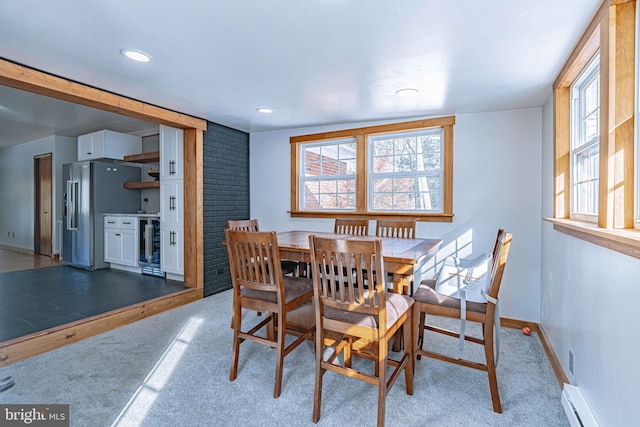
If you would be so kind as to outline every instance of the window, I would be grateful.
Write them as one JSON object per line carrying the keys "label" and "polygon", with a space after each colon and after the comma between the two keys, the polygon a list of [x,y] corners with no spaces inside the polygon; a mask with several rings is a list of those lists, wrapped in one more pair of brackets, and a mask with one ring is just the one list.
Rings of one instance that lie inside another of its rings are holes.
{"label": "window", "polygon": [[572,184],[571,217],[596,222],[598,210],[600,137],[600,83],[599,64],[600,58],[597,53],[571,87],[571,180]]}
{"label": "window", "polygon": [[554,207],[553,218],[545,218],[554,224],[554,229],[618,252],[640,258],[640,233],[633,229],[635,219],[640,218],[638,192],[635,187],[639,157],[635,156],[636,86],[636,1],[605,1],[598,10],[553,84],[554,120]]}
{"label": "window", "polygon": [[443,137],[442,127],[437,129],[369,137],[369,178],[368,189],[369,211],[419,211],[442,212],[443,173],[442,164],[443,149],[442,145]]}
{"label": "window", "polygon": [[291,215],[295,217],[332,217],[336,215],[366,217],[411,217],[417,220],[450,222],[453,216],[452,203],[453,126],[455,122],[454,116],[446,117],[293,137],[291,138],[292,172],[292,188]]}
{"label": "window", "polygon": [[301,146],[301,156],[303,173],[301,183],[302,205],[303,209],[320,209],[355,210],[356,206],[355,199],[356,149],[355,139],[351,138],[346,140],[327,143],[310,144]]}

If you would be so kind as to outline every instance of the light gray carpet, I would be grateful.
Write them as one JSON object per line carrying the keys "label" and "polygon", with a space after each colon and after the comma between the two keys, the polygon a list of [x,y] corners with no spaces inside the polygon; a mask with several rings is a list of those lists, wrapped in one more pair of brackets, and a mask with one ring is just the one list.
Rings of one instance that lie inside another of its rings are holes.
{"label": "light gray carpet", "polygon": [[[275,351],[255,343],[247,343],[242,345],[238,379],[232,383],[228,381],[232,334],[229,328],[231,293],[227,291],[191,304],[80,342],[0,369],[0,378],[12,375],[17,385],[0,394],[0,403],[43,404],[70,404],[70,418],[72,426],[286,426],[311,425],[314,373],[314,357],[311,343],[305,343],[286,358],[282,394],[277,400],[272,398],[275,366]],[[519,330],[503,329],[498,379],[503,408],[502,415],[493,412],[485,373],[425,358],[417,362],[413,396],[406,395],[403,375],[399,378],[387,398],[386,426],[568,426],[560,400],[561,390],[537,337],[523,335]],[[321,419],[318,426],[373,426],[376,422],[377,388],[364,383],[329,372],[325,376]],[[457,340],[446,338],[436,339],[429,335],[429,345],[457,352]],[[480,347],[467,343],[465,353],[481,360]],[[252,312],[244,316],[249,322],[256,318]]]}

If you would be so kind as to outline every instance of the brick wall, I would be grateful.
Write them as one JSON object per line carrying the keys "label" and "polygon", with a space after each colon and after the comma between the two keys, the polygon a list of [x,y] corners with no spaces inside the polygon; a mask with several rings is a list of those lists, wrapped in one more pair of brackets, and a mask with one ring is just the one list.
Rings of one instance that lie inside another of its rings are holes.
{"label": "brick wall", "polygon": [[244,132],[213,123],[209,121],[203,139],[204,175],[204,201],[204,295],[207,296],[231,288],[228,259],[225,246],[221,243],[224,239],[224,230],[228,219],[249,219],[249,134]]}

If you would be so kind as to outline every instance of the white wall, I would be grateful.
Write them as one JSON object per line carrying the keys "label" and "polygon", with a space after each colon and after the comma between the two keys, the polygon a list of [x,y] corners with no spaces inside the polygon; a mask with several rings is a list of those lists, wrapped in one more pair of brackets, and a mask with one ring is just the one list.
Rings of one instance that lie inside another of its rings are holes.
{"label": "white wall", "polygon": [[[457,115],[454,130],[454,219],[452,223],[418,223],[417,236],[444,239],[443,247],[437,259],[456,251],[465,256],[491,250],[497,230],[500,226],[513,233],[514,238],[500,296],[502,316],[538,322],[540,318],[540,286],[541,138],[541,108]],[[250,137],[250,165],[251,216],[259,219],[262,230],[297,230],[329,231],[333,229],[333,220],[291,218],[287,212],[290,208],[290,136],[340,129],[374,125],[383,122],[370,122],[336,126],[315,127],[254,133]]]}
{"label": "white wall", "polygon": [[[637,425],[638,385],[640,381],[640,371],[637,360],[640,347],[640,330],[637,326],[637,309],[640,298],[640,260],[604,248],[553,230],[553,225],[544,222],[542,229],[541,325],[551,341],[552,346],[571,382],[579,387],[601,426],[622,426]],[[543,110],[543,216],[550,217],[553,213],[553,107],[550,99]],[[574,352],[574,376],[569,373],[569,350]]]}
{"label": "white wall", "polygon": [[62,169],[61,164],[76,160],[76,151],[75,138],[71,138],[56,136],[51,136],[41,139],[6,148],[0,149],[0,244],[30,251],[34,251],[34,192],[35,188],[34,179],[34,156],[52,153],[52,174],[53,210],[52,223],[54,240],[52,245],[54,252],[57,247],[57,240],[56,220],[62,218],[62,193],[60,189]]}

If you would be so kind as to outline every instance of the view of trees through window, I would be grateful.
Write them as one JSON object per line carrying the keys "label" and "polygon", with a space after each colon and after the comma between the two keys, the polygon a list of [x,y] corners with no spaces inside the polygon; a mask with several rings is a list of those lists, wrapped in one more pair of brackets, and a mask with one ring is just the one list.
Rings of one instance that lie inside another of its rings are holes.
{"label": "view of trees through window", "polygon": [[442,165],[443,147],[442,128],[422,131],[369,137],[370,160],[369,193],[370,209],[376,211],[411,211],[415,210],[424,211],[438,211],[442,209]]}

